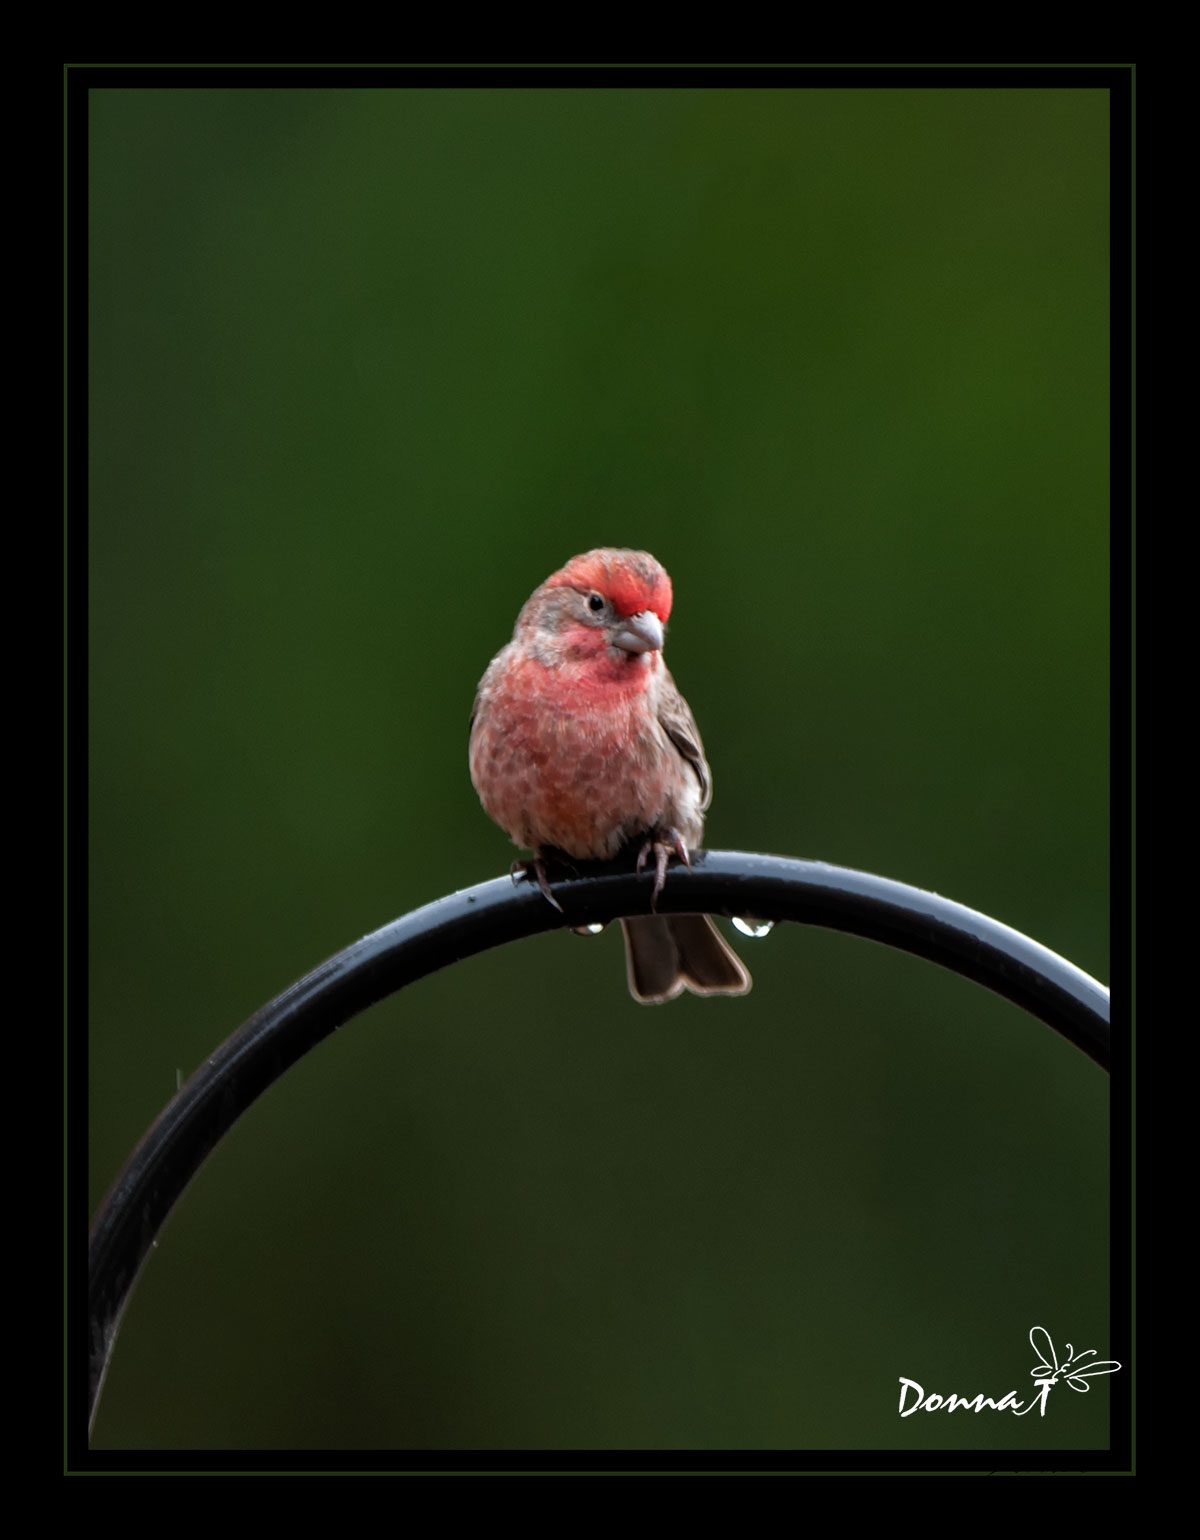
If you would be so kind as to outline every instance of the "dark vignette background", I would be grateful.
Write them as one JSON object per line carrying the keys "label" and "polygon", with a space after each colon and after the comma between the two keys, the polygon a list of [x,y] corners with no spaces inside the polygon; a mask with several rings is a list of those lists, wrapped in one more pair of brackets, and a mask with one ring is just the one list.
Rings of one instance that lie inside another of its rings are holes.
{"label": "dark vignette background", "polygon": [[[652,549],[676,581],[667,659],[696,713],[716,775],[709,844],[829,859],[935,889],[1003,919],[1108,980],[1108,92],[1079,88],[797,89],[709,88],[93,89],[89,102],[90,1204],[185,1075],[261,1003],[333,951],[401,911],[504,870],[515,853],[479,810],[465,768],[466,720],[476,683],[531,588],[574,552],[604,542]],[[545,937],[461,964],[369,1012],[299,1065],[231,1132],[177,1209],[132,1298],[97,1421],[94,1448],[1104,1449],[1111,1390],[1053,1392],[1046,1419],[896,1414],[900,1374],[943,1392],[1028,1390],[1031,1325],[1108,1357],[1108,1080],[1032,1017],[931,966],[842,936],[788,927],[741,947],[757,979],[749,999],[638,1009],[625,992],[618,938]]]}

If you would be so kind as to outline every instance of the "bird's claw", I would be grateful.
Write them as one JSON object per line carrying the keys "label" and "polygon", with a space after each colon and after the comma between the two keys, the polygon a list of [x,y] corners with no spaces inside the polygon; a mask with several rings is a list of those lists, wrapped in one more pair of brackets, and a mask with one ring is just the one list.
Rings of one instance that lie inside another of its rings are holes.
{"label": "bird's claw", "polygon": [[671,854],[677,855],[690,870],[690,860],[688,850],[682,838],[676,829],[671,828],[657,831],[648,836],[639,853],[636,870],[640,873],[652,853],[655,861],[655,880],[651,900],[651,911],[656,912],[657,899],[664,886],[667,867]]}
{"label": "bird's claw", "polygon": [[545,899],[561,913],[565,913],[562,906],[552,893],[548,879],[546,861],[544,853],[540,851],[532,859],[515,859],[510,869],[510,876],[515,884],[518,875],[532,876]]}

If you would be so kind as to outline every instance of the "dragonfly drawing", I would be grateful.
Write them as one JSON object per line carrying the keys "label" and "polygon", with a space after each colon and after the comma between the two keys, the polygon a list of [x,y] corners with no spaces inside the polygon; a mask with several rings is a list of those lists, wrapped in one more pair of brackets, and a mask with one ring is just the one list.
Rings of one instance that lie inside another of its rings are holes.
{"label": "dragonfly drawing", "polygon": [[1076,1355],[1073,1345],[1068,1342],[1064,1361],[1060,1364],[1051,1338],[1044,1328],[1036,1325],[1029,1333],[1030,1343],[1039,1360],[1039,1366],[1031,1370],[1031,1376],[1045,1388],[1044,1394],[1048,1395],[1050,1387],[1063,1380],[1078,1392],[1087,1392],[1090,1388],[1087,1382],[1090,1377],[1110,1374],[1123,1367],[1118,1361],[1093,1361],[1096,1350],[1088,1349]]}

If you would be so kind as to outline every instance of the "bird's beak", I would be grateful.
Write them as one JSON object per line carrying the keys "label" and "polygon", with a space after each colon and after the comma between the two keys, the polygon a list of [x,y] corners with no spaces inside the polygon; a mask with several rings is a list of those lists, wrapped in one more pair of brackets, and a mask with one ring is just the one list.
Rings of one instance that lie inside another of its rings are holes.
{"label": "bird's beak", "polygon": [[614,630],[611,639],[613,645],[630,653],[643,653],[662,650],[664,635],[662,623],[657,614],[649,609],[630,617],[624,618]]}

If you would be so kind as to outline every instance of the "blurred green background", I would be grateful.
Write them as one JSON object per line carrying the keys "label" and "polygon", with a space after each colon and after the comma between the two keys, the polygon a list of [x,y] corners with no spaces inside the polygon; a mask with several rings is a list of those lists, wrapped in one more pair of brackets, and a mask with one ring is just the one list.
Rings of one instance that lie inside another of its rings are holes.
{"label": "blurred green background", "polygon": [[[492,89],[94,89],[90,95],[89,837],[91,1210],[183,1077],[259,1006],[342,945],[442,893],[504,873],[516,853],[481,811],[466,772],[467,719],[477,681],[531,589],[575,552],[603,543],[651,549],[676,584],[667,659],[696,714],[716,776],[708,844],[831,860],[930,888],[998,917],[1108,980],[1108,97],[1103,89]],[[1112,1384],[1053,1392],[1046,1416],[897,1415],[899,1375],[963,1396],[1029,1390],[1031,1326],[1108,1357],[1108,1080],[1035,1019],[958,977],[863,941],[794,926],[738,945],[756,977],[750,998],[638,1008],[626,993],[618,937],[547,936],[484,955],[417,984],[358,1019],[299,1064],[233,1129],[173,1213],[131,1299],[95,1427],[95,1449],[979,1449],[1104,1449]]]}

